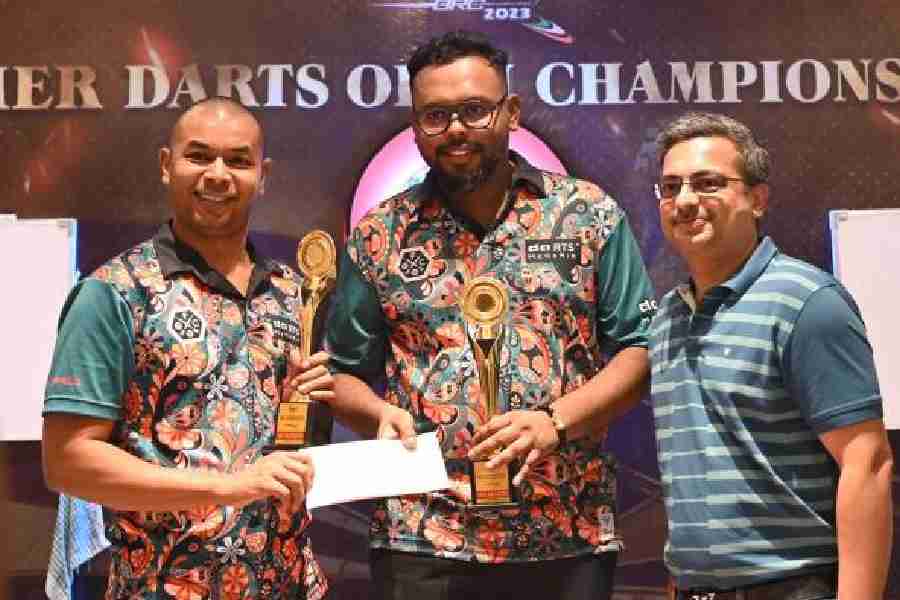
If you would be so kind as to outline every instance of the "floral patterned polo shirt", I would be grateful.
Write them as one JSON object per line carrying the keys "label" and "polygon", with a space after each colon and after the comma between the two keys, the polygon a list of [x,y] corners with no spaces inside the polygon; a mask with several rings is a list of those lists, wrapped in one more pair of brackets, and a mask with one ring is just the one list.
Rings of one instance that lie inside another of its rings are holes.
{"label": "floral patterned polo shirt", "polygon": [[[295,316],[300,292],[300,276],[281,264],[251,255],[255,264],[246,298],[189,247],[179,242],[166,224],[155,237],[112,259],[75,287],[65,305],[45,397],[44,413],[69,413],[116,421],[112,442],[145,461],[168,468],[235,473],[258,459],[273,435],[273,423],[290,348],[299,342],[300,329]],[[160,599],[321,598],[328,587],[305,534],[310,519],[305,509],[294,515],[281,503],[265,499],[238,509],[228,506],[207,506],[180,512],[130,512],[105,509],[107,536],[113,545],[107,600]]]}
{"label": "floral patterned polo shirt", "polygon": [[584,384],[602,368],[607,358],[626,346],[646,346],[646,330],[656,302],[639,250],[622,209],[596,185],[582,180],[537,170],[513,152],[513,182],[494,227],[487,230],[453,210],[439,194],[430,174],[423,183],[384,202],[360,221],[348,240],[326,337],[334,369],[368,381],[385,380],[387,401],[410,411],[416,420],[436,423],[452,485],[448,491],[386,499],[377,505],[371,526],[372,547],[483,562],[516,562],[552,559],[620,549],[622,543],[615,530],[615,462],[602,448],[605,434],[568,443],[535,467],[522,484],[519,507],[500,511],[467,508],[470,492],[466,455],[475,429],[489,418],[479,399],[479,382],[456,300],[467,280],[488,275],[505,282],[510,294],[510,312],[500,371],[501,409],[530,409],[547,404]]}

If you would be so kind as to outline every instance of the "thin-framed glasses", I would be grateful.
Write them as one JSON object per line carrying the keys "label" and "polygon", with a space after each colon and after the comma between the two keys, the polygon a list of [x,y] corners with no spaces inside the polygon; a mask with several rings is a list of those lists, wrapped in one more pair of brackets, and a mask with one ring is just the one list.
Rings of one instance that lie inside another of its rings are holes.
{"label": "thin-framed glasses", "polygon": [[415,119],[420,131],[429,136],[436,136],[444,133],[457,118],[462,125],[470,129],[489,129],[492,125],[496,114],[509,95],[505,93],[502,98],[495,103],[473,100],[454,105],[439,106],[441,105],[430,106],[415,112]]}
{"label": "thin-framed glasses", "polygon": [[658,183],[654,184],[654,191],[658,200],[669,200],[678,196],[681,192],[683,184],[687,183],[690,187],[691,191],[698,194],[713,194],[726,187],[729,182],[746,182],[741,178],[733,178],[717,173],[697,173],[685,178],[671,176],[663,177]]}

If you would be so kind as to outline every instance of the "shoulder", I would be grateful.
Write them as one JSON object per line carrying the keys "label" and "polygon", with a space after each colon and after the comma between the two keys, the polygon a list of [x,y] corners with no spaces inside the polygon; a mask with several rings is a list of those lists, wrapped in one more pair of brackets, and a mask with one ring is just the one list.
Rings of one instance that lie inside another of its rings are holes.
{"label": "shoulder", "polygon": [[569,175],[564,175],[547,171],[541,171],[543,178],[545,190],[548,196],[553,196],[568,201],[581,201],[615,210],[618,206],[614,199],[602,188],[594,182]]}
{"label": "shoulder", "polygon": [[422,205],[426,201],[423,184],[418,184],[385,200],[370,210],[353,228],[346,245],[346,251],[350,259],[358,265],[383,262],[390,254],[391,248],[397,243],[401,233],[414,218],[418,210],[428,210]]}
{"label": "shoulder", "polygon": [[151,240],[146,240],[112,258],[92,272],[87,279],[93,280],[107,284],[126,298],[139,286],[141,278],[161,279],[162,275],[154,246]]}
{"label": "shoulder", "polygon": [[772,300],[779,301],[800,310],[803,306],[815,293],[824,288],[831,287],[843,291],[843,288],[832,275],[815,266],[803,261],[780,253],[775,255],[750,290],[753,294],[768,294]]}
{"label": "shoulder", "polygon": [[354,228],[353,233],[381,225],[389,228],[396,223],[401,223],[411,218],[423,201],[423,184],[420,183],[384,200],[368,211],[360,220]]}
{"label": "shoulder", "polygon": [[556,202],[562,210],[564,215],[573,212],[583,212],[591,216],[596,227],[600,228],[601,232],[600,237],[606,239],[624,217],[624,213],[616,200],[597,184],[591,181],[572,176],[542,171],[546,196]]}

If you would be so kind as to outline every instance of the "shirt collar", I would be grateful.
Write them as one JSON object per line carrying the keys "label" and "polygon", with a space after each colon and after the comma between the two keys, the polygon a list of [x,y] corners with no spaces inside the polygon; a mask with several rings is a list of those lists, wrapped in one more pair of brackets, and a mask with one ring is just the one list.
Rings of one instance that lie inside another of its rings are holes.
{"label": "shirt collar", "polygon": [[[208,264],[199,252],[176,237],[170,222],[162,225],[152,240],[163,277],[168,280],[181,273],[191,273],[204,283],[222,293],[233,296],[242,297],[241,293],[221,274]],[[247,294],[248,298],[253,295],[254,290],[278,268],[278,264],[272,260],[258,255],[252,244],[248,239],[246,250],[254,265]]]}
{"label": "shirt collar", "polygon": [[739,270],[730,278],[721,284],[720,286],[729,290],[732,295],[739,295],[744,293],[763,272],[769,263],[779,251],[777,247],[769,236],[765,236],[758,244],[756,248],[749,258]]}
{"label": "shirt collar", "polygon": [[[748,260],[743,264],[739,270],[728,279],[712,289],[713,296],[723,300],[729,296],[738,296],[744,293],[758,279],[770,262],[780,251],[770,237],[766,236],[760,241]],[[697,307],[693,291],[693,282],[687,282],[677,286],[676,291],[683,300],[695,311]],[[726,294],[716,294],[713,290],[720,289],[728,290]]]}

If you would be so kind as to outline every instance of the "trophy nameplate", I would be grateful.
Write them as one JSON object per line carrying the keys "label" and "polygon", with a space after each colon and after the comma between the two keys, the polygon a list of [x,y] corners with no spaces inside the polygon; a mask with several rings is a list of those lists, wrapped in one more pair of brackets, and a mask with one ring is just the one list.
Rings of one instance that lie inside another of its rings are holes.
{"label": "trophy nameplate", "polygon": [[[333,285],[336,274],[336,253],[334,241],[328,233],[316,229],[304,236],[297,248],[297,264],[304,277],[304,281],[301,291],[301,301],[298,316],[301,333],[300,356],[301,360],[311,357],[316,311],[325,296]],[[322,416],[323,410],[322,404],[294,390],[288,398],[283,398],[276,411],[274,440],[273,445],[267,450],[289,450],[310,446],[314,426]]]}
{"label": "trophy nameplate", "polygon": [[[505,322],[509,307],[508,291],[502,282],[490,277],[477,277],[466,284],[459,302],[466,325],[466,334],[473,352],[481,390],[486,402],[487,419],[499,413],[499,368],[505,330]],[[515,507],[518,503],[518,492],[512,482],[514,473],[513,463],[489,469],[486,460],[469,461],[469,471],[471,494],[470,508],[498,509]]]}

